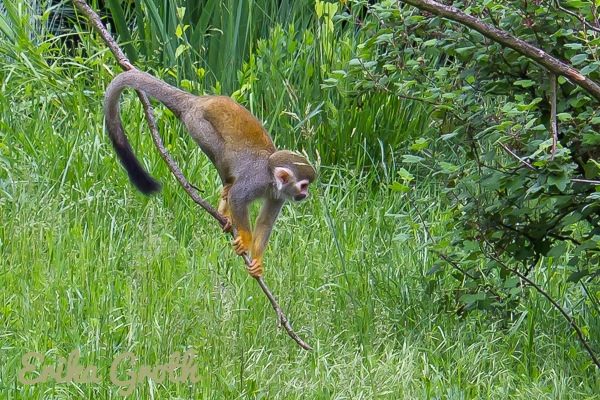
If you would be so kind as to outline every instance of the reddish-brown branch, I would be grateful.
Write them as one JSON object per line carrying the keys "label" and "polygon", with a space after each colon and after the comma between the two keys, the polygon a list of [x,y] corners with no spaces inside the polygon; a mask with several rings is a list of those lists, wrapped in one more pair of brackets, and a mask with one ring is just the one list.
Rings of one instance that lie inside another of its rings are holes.
{"label": "reddish-brown branch", "polygon": [[[200,196],[194,186],[190,184],[181,171],[166,149],[159,134],[152,107],[147,97],[143,92],[137,91],[138,96],[142,104],[154,143],[163,159],[167,164],[169,169],[186,192],[192,199],[196,203],[220,223],[221,227],[225,225],[227,221],[225,217],[220,214],[205,200]],[[112,52],[115,56],[118,62],[124,70],[136,69],[129,61],[116,42],[105,28],[96,12],[89,7],[85,0],[73,0],[74,3],[78,10],[86,16]],[[279,322],[284,328],[289,336],[302,348],[306,350],[313,349],[296,334],[284,312],[283,312],[276,299],[264,281],[261,277],[255,279],[270,302],[277,315]],[[247,267],[250,266],[251,261],[247,254],[243,254],[242,257]],[[234,238],[237,234],[235,228],[230,232]]]}

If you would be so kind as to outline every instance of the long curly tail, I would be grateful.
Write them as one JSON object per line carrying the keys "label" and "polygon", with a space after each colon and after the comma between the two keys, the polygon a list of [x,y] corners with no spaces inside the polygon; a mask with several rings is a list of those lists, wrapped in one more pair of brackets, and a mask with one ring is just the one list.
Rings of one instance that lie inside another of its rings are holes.
{"label": "long curly tail", "polygon": [[175,113],[179,117],[184,111],[185,100],[189,99],[192,95],[176,88],[146,73],[135,70],[131,70],[117,75],[107,88],[105,96],[104,107],[105,118],[108,134],[119,159],[124,167],[132,183],[144,194],[150,194],[160,190],[160,185],[141,165],[136,157],[130,144],[124,132],[120,116],[119,105],[120,96],[123,90],[128,87],[145,92],[148,95],[159,100]]}

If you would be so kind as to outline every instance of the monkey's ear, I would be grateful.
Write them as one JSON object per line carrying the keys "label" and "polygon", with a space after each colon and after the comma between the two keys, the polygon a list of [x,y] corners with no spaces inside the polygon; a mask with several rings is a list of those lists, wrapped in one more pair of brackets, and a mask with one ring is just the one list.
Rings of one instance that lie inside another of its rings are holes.
{"label": "monkey's ear", "polygon": [[279,190],[281,190],[284,185],[288,183],[293,175],[293,173],[290,169],[283,167],[275,167],[274,170],[274,176],[278,191]]}

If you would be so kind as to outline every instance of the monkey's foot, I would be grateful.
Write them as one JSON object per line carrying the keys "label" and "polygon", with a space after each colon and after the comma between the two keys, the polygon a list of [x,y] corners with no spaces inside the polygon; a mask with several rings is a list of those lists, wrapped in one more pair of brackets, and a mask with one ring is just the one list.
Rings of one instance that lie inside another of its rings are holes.
{"label": "monkey's foot", "polygon": [[241,236],[238,236],[237,238],[233,240],[232,244],[235,251],[237,255],[241,255],[248,252],[248,246],[244,241]]}
{"label": "monkey's foot", "polygon": [[251,262],[250,266],[248,267],[248,271],[251,276],[255,278],[261,277],[263,274],[262,262],[254,258]]}

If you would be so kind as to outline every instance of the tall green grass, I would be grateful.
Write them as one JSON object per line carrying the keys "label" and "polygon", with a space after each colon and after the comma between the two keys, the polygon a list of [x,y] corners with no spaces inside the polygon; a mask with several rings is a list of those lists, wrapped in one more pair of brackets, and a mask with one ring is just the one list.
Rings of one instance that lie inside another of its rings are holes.
{"label": "tall green grass", "polygon": [[[427,246],[431,240],[416,219],[415,208],[424,215],[434,235],[447,218],[442,197],[425,177],[411,198],[391,193],[387,187],[400,166],[386,146],[349,136],[352,158],[338,164],[323,163],[313,197],[307,203],[285,207],[266,254],[266,278],[299,333],[316,349],[305,353],[278,329],[271,308],[215,223],[189,200],[174,182],[151,143],[138,101],[131,92],[123,98],[124,124],[140,159],[164,183],[162,193],[149,199],[135,192],[116,160],[102,127],[101,100],[114,63],[99,43],[86,42],[86,58],[65,58],[56,47],[34,46],[17,33],[18,40],[1,37],[0,50],[12,62],[0,65],[3,92],[0,108],[0,399],[65,398],[120,398],[107,373],[114,356],[132,350],[144,364],[165,363],[173,352],[195,348],[200,381],[195,384],[140,382],[131,398],[314,398],[318,399],[429,398],[594,399],[600,390],[600,381],[562,319],[534,292],[522,305],[520,317],[512,321],[475,313],[464,319],[447,309],[443,291],[432,291],[425,276],[435,261]],[[103,380],[97,384],[19,384],[17,377],[23,353],[33,350],[45,354],[49,365],[79,348],[83,364],[98,366]],[[219,184],[213,168],[171,114],[158,107],[159,126],[175,158],[209,201],[216,203]],[[251,90],[239,95],[251,99],[255,113],[266,116],[273,103],[261,100],[272,88],[259,74]],[[348,107],[338,124],[381,120],[382,126],[394,127],[383,112],[374,116]],[[287,141],[284,124],[273,117],[266,118],[269,127],[279,123],[283,126],[275,135],[278,143]],[[285,96],[279,106],[283,111],[297,107]],[[372,122],[363,125],[366,136],[381,126]],[[540,276],[552,290],[563,290],[549,277]],[[440,276],[438,285],[454,278],[449,274]],[[311,92],[299,83],[293,93]],[[392,114],[407,125],[405,113]],[[313,141],[318,150],[325,131]],[[326,146],[342,152],[333,141]],[[335,95],[327,100],[339,107]]]}
{"label": "tall green grass", "polygon": [[236,73],[258,39],[266,37],[270,27],[276,23],[289,24],[304,28],[309,25],[312,17],[313,2],[309,0],[293,1],[288,0],[282,1],[267,0],[253,1],[217,1],[213,0],[201,1],[182,0],[176,1],[140,0],[126,3],[114,0],[106,2],[114,21],[114,29],[125,44],[125,50],[134,61],[140,56],[158,66],[178,70],[180,75],[192,79],[200,77],[205,79],[204,88],[208,88],[218,83],[227,92],[233,91],[237,83]]}

